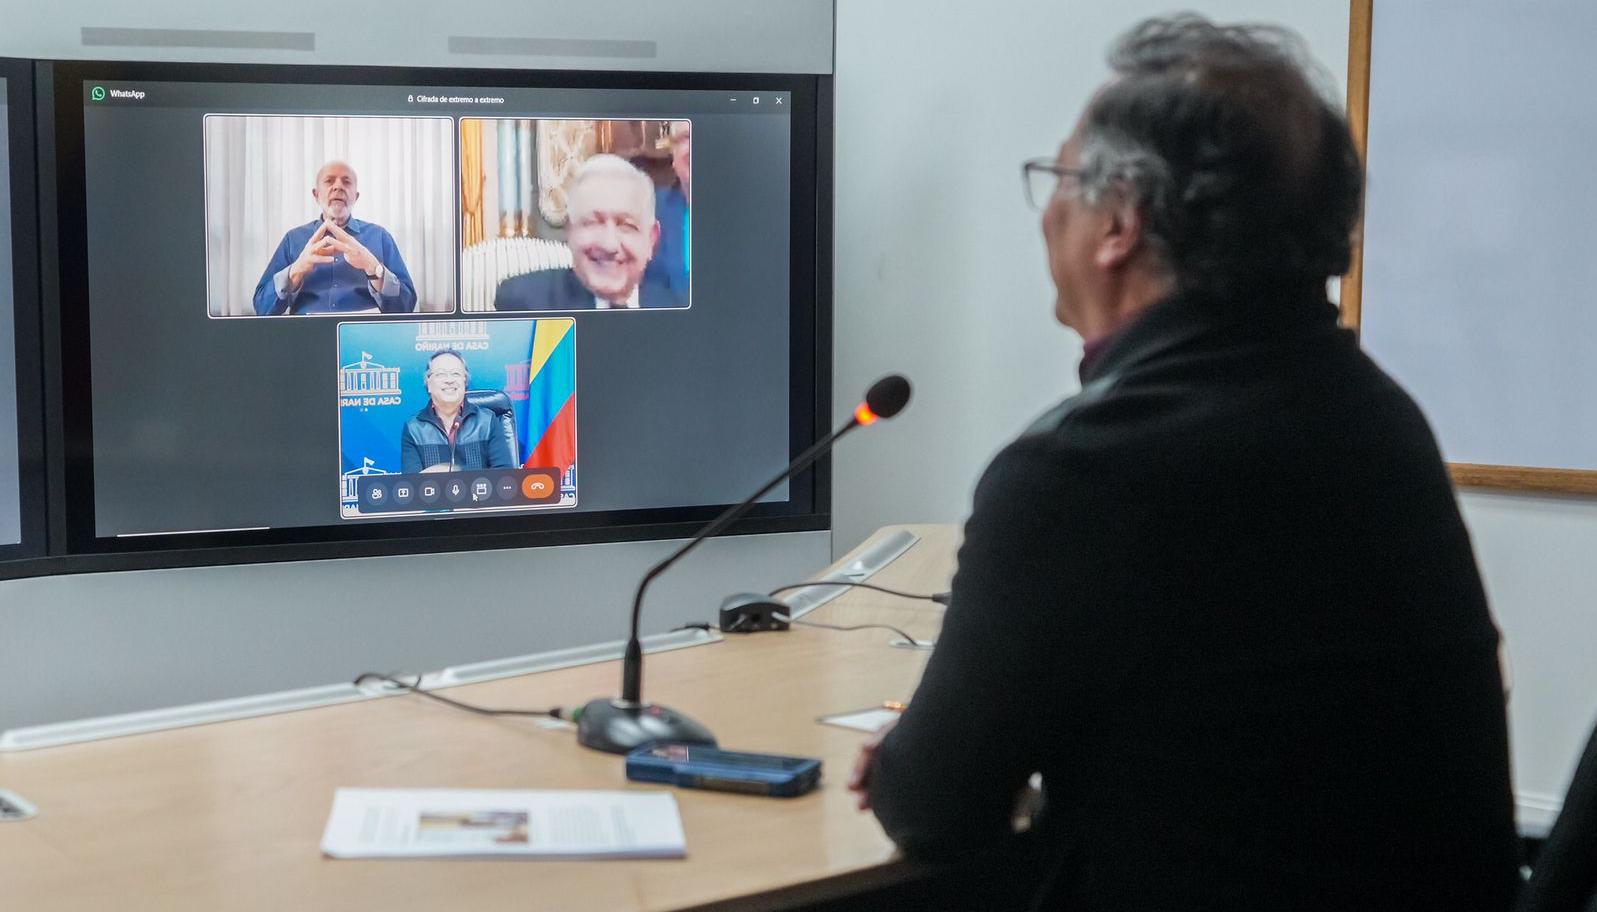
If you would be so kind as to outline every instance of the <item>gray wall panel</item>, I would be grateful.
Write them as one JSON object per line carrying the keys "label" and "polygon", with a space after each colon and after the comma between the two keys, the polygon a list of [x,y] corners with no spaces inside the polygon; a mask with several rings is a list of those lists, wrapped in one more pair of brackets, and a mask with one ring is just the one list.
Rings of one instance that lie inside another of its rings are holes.
{"label": "gray wall panel", "polygon": [[[0,582],[0,730],[343,682],[364,671],[430,671],[456,665],[624,638],[636,580],[679,542],[644,542],[539,549],[97,574]],[[645,604],[644,631],[652,634],[694,621],[714,621],[721,597],[735,592],[768,589],[807,578],[830,562],[830,532],[726,537],[710,541],[652,585]]]}
{"label": "gray wall panel", "polygon": [[832,72],[833,0],[784,0],[780,3],[739,0],[688,0],[684,2],[551,2],[547,0],[477,0],[469,5],[360,2],[329,16],[327,5],[303,0],[284,0],[263,4],[198,4],[159,0],[135,4],[112,0],[75,0],[45,5],[31,0],[0,0],[0,56],[53,58],[274,63],[800,73]]}

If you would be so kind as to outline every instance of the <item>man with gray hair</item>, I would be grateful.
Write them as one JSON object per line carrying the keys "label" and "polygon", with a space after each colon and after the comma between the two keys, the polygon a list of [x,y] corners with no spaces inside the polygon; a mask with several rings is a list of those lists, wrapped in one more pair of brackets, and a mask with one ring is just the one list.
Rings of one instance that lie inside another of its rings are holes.
{"label": "man with gray hair", "polygon": [[360,197],[357,174],[349,164],[336,160],[325,162],[317,171],[311,192],[320,212],[316,219],[287,231],[257,284],[253,302],[257,316],[280,315],[346,314],[363,312],[412,313],[417,305],[416,289],[393,236],[380,225],[353,218],[353,208]]}
{"label": "man with gray hair", "polygon": [[569,268],[539,271],[507,279],[500,284],[495,295],[495,310],[550,311],[687,307],[687,302],[663,281],[646,279],[645,270],[659,243],[660,227],[655,216],[655,189],[649,177],[625,159],[609,154],[598,154],[581,164],[567,185],[567,242],[574,264]]}
{"label": "man with gray hair", "polygon": [[[1025,164],[1029,200],[1041,210],[1058,320],[1083,337],[1082,387],[999,452],[978,485],[937,647],[900,721],[865,747],[849,784],[909,856],[928,860],[1032,859],[1026,878],[1034,908],[1096,910],[1506,910],[1519,880],[1498,637],[1448,475],[1425,419],[1411,399],[1364,354],[1327,299],[1327,280],[1349,268],[1363,173],[1345,119],[1316,83],[1296,36],[1268,27],[1222,27],[1191,15],[1143,22],[1109,56],[1114,78],[1098,90],[1055,158]],[[1012,834],[1017,799],[1033,774],[1041,774],[1040,807],[1025,838]]]}

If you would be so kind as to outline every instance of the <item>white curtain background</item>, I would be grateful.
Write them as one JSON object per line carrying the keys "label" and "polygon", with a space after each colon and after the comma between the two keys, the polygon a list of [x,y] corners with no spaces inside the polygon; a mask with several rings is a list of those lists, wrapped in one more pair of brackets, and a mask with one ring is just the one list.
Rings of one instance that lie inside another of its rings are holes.
{"label": "white curtain background", "polygon": [[204,119],[208,308],[213,316],[253,315],[252,293],[287,230],[311,220],[319,211],[311,192],[317,170],[329,160],[343,160],[356,171],[360,196],[353,209],[354,217],[383,226],[394,238],[417,289],[417,312],[449,312],[454,310],[457,218],[453,120],[442,118],[247,116],[213,115]]}

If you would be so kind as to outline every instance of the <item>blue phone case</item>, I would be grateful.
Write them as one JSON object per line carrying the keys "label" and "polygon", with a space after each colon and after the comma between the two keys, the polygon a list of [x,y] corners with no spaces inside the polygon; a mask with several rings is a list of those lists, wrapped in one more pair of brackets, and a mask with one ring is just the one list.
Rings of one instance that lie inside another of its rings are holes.
{"label": "blue phone case", "polygon": [[817,759],[721,750],[701,745],[670,742],[656,742],[637,749],[626,757],[626,774],[630,780],[668,784],[680,787],[710,789],[777,797],[794,797],[812,790],[820,779],[821,761]]}

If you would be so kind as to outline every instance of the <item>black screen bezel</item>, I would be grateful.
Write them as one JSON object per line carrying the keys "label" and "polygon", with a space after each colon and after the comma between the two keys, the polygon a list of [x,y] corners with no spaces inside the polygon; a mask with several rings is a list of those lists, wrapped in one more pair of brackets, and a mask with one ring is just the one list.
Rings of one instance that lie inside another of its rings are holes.
{"label": "black screen bezel", "polygon": [[[46,573],[332,558],[685,537],[723,509],[709,506],[552,515],[451,519],[435,523],[398,522],[116,539],[95,536],[86,254],[87,245],[83,141],[84,81],[145,81],[583,88],[789,91],[792,129],[790,280],[790,452],[795,455],[826,432],[830,424],[831,230],[831,77],[815,75],[727,74],[104,62],[51,62],[53,120],[58,293],[46,305],[47,330],[59,330],[59,381],[62,401],[75,404],[54,419],[59,423],[61,485],[55,486],[64,540],[51,541],[49,566],[18,569]],[[810,531],[830,528],[830,468],[825,460],[790,482],[788,503],[760,505],[728,531],[732,534]]]}
{"label": "black screen bezel", "polygon": [[0,58],[0,76],[6,79],[10,173],[12,269],[18,436],[20,543],[0,545],[0,562],[37,557],[46,553],[46,468],[44,456],[44,407],[42,391],[40,286],[33,64],[31,60]]}

